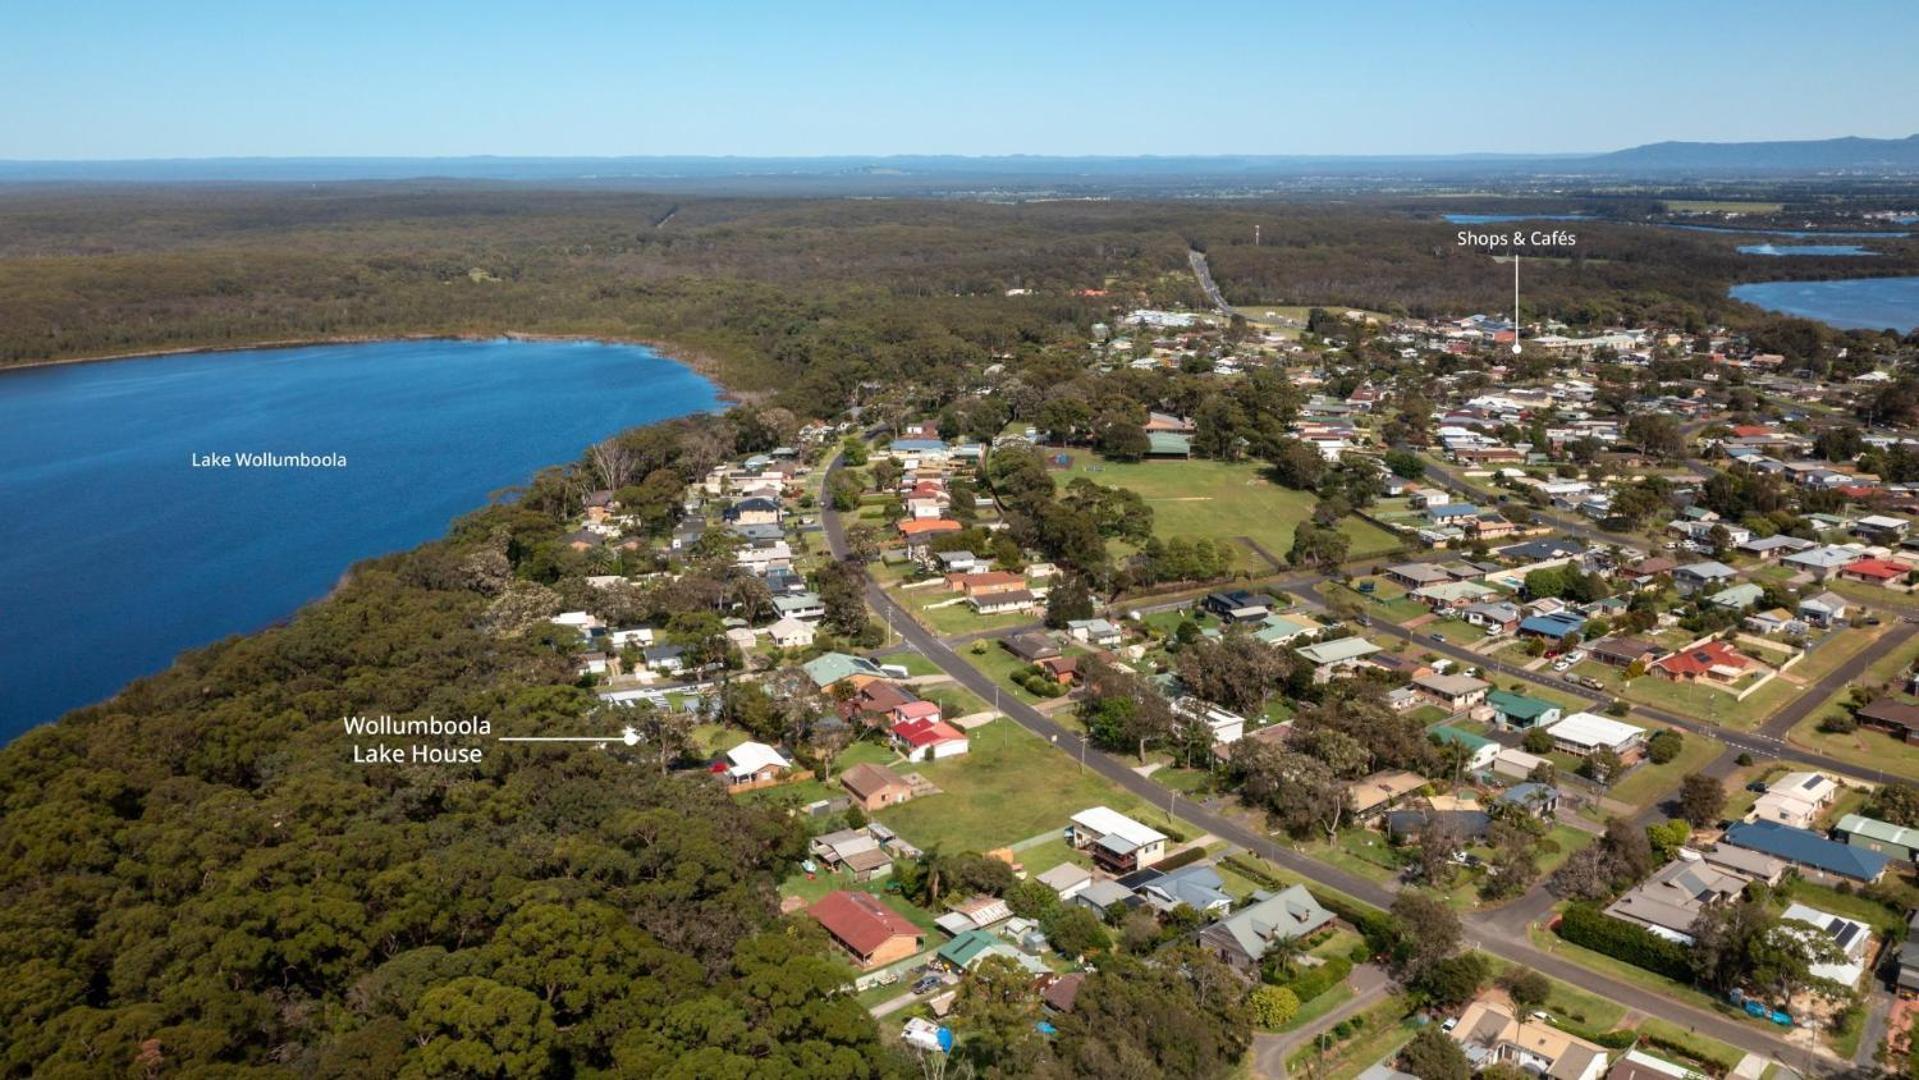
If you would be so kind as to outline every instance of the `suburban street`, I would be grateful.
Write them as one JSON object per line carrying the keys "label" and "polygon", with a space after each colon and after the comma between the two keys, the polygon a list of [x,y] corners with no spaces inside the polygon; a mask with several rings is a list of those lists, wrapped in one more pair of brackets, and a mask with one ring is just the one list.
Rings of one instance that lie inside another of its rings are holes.
{"label": "suburban street", "polygon": [[[987,701],[998,698],[1003,714],[1114,784],[1166,812],[1300,876],[1331,887],[1379,908],[1390,907],[1395,890],[1320,862],[1240,822],[1183,797],[1134,772],[1127,764],[1089,745],[1079,734],[1010,695],[998,694],[992,680],[919,623],[867,575],[864,585],[867,601],[908,644],[959,684]],[[1804,1056],[1804,1050],[1763,1028],[1706,1010],[1610,977],[1531,945],[1522,922],[1543,891],[1535,888],[1516,917],[1498,911],[1467,915],[1464,920],[1469,943],[1507,961],[1525,966],[1643,1012],[1671,1019],[1737,1047],[1762,1054]],[[831,554],[844,559],[848,552],[844,528],[838,514],[829,507],[822,514]],[[1485,659],[1443,642],[1430,642],[1435,649],[1486,667]],[[1813,1063],[1826,1073],[1837,1071],[1842,1065],[1826,1057]],[[1834,687],[1845,683],[1850,665],[1830,677]],[[1743,736],[1759,752],[1776,753],[1752,736]],[[1496,670],[1535,677],[1515,667],[1494,663]],[[1318,597],[1314,585],[1293,585],[1293,589]],[[1705,726],[1689,722],[1683,725],[1697,731]],[[1409,638],[1413,632],[1392,628]],[[840,467],[837,457],[829,469]]]}

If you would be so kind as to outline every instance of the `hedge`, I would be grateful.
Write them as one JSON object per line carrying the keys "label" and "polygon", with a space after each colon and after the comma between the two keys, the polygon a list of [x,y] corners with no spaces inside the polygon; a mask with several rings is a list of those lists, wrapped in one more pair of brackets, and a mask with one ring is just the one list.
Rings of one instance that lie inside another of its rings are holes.
{"label": "hedge", "polygon": [[1684,983],[1691,983],[1692,973],[1688,951],[1685,946],[1654,934],[1645,928],[1607,915],[1594,904],[1578,902],[1566,910],[1555,930],[1560,937],[1574,944]]}
{"label": "hedge", "polygon": [[1208,853],[1204,847],[1189,847],[1163,859],[1153,865],[1153,869],[1168,872],[1191,864],[1205,858]]}
{"label": "hedge", "polygon": [[1352,963],[1344,958],[1333,958],[1318,966],[1307,969],[1284,986],[1292,991],[1302,1004],[1345,982],[1351,975]]}

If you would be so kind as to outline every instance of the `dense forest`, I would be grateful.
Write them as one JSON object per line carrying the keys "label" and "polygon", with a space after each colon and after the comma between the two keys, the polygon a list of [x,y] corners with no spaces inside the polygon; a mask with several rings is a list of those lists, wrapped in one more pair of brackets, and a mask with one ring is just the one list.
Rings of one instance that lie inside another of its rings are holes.
{"label": "dense forest", "polygon": [[[414,183],[232,188],[102,188],[76,192],[18,188],[0,193],[0,365],[151,350],[392,334],[578,334],[671,341],[683,354],[711,358],[737,390],[782,386],[811,412],[842,408],[857,381],[893,377],[907,366],[956,372],[967,361],[1085,328],[1124,303],[1201,303],[1184,258],[1189,245],[1207,250],[1220,285],[1235,302],[1340,305],[1426,316],[1504,309],[1511,279],[1484,255],[1459,247],[1433,200],[992,203],[955,201],[676,198],[646,193]],[[1609,222],[1578,223],[1579,243],[1562,260],[1528,259],[1528,304],[1580,325],[1653,317],[1681,326],[1757,320],[1759,313],[1724,297],[1734,280],[1912,272],[1919,264],[1915,241],[1875,241],[1875,260],[1737,256],[1735,238]]]}

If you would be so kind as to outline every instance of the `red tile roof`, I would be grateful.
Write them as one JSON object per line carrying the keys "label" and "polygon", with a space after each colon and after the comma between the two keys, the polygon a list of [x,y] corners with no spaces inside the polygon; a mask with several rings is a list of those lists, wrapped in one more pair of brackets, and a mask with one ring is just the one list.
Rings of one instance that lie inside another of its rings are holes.
{"label": "red tile roof", "polygon": [[934,533],[956,531],[962,530],[962,525],[957,521],[946,519],[909,519],[900,521],[898,528],[901,534],[909,537]]}
{"label": "red tile roof", "polygon": [[964,738],[960,731],[944,721],[922,718],[897,722],[892,730],[895,735],[916,749],[942,742]]}
{"label": "red tile roof", "polygon": [[913,923],[870,894],[836,891],[826,895],[807,910],[834,937],[860,956],[870,955],[892,938],[898,936],[920,936],[920,931]]}
{"label": "red tile roof", "polygon": [[1711,641],[1699,646],[1674,653],[1655,662],[1653,666],[1677,675],[1698,676],[1715,667],[1725,667],[1744,670],[1752,661],[1723,641]]}
{"label": "red tile roof", "polygon": [[1858,560],[1843,567],[1841,573],[1872,577],[1884,581],[1889,581],[1908,573],[1911,568],[1902,564],[1869,557]]}

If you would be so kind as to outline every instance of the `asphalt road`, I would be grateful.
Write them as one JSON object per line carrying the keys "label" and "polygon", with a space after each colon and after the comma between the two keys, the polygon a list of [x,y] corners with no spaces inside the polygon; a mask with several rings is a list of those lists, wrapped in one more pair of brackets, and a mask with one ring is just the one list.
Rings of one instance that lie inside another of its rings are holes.
{"label": "asphalt road", "polygon": [[[1389,908],[1396,890],[1320,862],[1136,774],[1125,764],[1086,744],[1079,735],[1010,695],[996,694],[994,682],[922,627],[869,577],[865,581],[865,596],[874,609],[889,614],[893,628],[924,657],[983,700],[999,699],[1005,715],[1119,787],[1193,825],[1307,879],[1324,884],[1377,907]],[[1493,913],[1468,915],[1464,921],[1469,944],[1513,963],[1536,970],[1649,1015],[1665,1017],[1737,1047],[1762,1054],[1803,1056],[1804,1051],[1766,1030],[1617,980],[1538,948]],[[836,558],[846,558],[845,533],[837,513],[828,508],[822,515],[830,550]],[[1822,1073],[1839,1070],[1837,1061],[1814,1059]],[[1484,659],[1467,655],[1472,662],[1484,664]]]}
{"label": "asphalt road", "polygon": [[1189,251],[1189,260],[1200,286],[1208,299],[1219,312],[1230,316],[1233,311],[1214,281],[1204,252],[1194,249]]}

